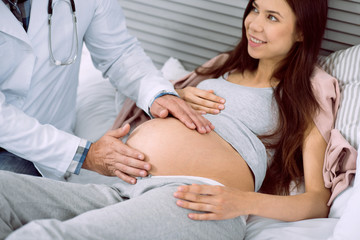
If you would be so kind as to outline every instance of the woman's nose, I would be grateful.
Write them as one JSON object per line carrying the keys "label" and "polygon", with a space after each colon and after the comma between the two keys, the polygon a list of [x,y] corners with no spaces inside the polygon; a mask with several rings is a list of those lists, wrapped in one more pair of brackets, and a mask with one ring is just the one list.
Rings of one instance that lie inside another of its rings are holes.
{"label": "woman's nose", "polygon": [[254,16],[251,20],[249,24],[250,31],[251,30],[255,32],[259,32],[263,31],[263,21],[261,16],[259,14],[258,16]]}

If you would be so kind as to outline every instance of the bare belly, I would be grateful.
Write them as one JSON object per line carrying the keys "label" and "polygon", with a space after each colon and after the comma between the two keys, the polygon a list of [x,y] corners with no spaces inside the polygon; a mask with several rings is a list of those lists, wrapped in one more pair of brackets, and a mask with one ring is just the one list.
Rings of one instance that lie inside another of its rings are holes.
{"label": "bare belly", "polygon": [[229,144],[213,131],[208,134],[199,134],[197,131],[189,129],[176,119],[172,118],[166,119],[155,119],[148,121],[136,128],[127,140],[127,144],[145,154],[145,161],[147,161],[153,166],[149,174],[156,175],[181,175],[205,177],[215,180],[227,186],[234,187],[246,191],[254,191],[254,180],[251,171],[242,157]]}

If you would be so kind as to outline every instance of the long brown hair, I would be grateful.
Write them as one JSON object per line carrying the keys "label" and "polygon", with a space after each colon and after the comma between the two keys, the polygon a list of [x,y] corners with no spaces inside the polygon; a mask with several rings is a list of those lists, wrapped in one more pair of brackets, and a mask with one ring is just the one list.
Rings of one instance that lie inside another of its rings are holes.
{"label": "long brown hair", "polygon": [[[273,78],[280,80],[278,84],[274,89],[274,99],[276,100],[279,110],[279,120],[277,129],[269,135],[265,136],[257,136],[262,139],[267,149],[273,149],[274,153],[271,164],[268,168],[265,179],[261,188],[263,192],[282,195],[289,194],[289,185],[292,180],[298,182],[303,175],[302,148],[306,131],[313,122],[313,117],[319,109],[319,105],[315,97],[312,89],[311,80],[317,61],[322,39],[325,29],[327,17],[327,0],[286,0],[296,17],[296,31],[302,35],[302,41],[294,44],[285,58],[278,64],[276,69],[273,74]],[[210,68],[200,68],[196,69],[197,74],[218,77],[232,70],[242,73],[246,71],[254,72],[258,66],[259,60],[251,57],[247,51],[248,41],[246,37],[246,29],[243,21],[242,28],[242,38],[237,46],[231,51],[227,52],[228,57],[224,64],[215,66]],[[251,11],[254,0],[250,0],[244,12],[244,20]],[[266,139],[278,139],[275,141],[266,141]]]}

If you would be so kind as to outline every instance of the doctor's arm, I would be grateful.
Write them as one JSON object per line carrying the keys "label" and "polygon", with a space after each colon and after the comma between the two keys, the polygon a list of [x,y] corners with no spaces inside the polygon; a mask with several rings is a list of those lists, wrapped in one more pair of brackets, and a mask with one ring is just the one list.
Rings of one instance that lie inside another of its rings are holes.
{"label": "doctor's arm", "polygon": [[54,178],[60,177],[67,171],[74,156],[81,140],[80,138],[60,130],[49,124],[42,124],[36,119],[26,114],[19,108],[7,103],[5,100],[5,95],[0,91],[0,146],[10,152],[34,163],[39,167],[41,172],[47,177]]}
{"label": "doctor's arm", "polygon": [[179,199],[176,204],[181,207],[204,212],[205,213],[190,213],[189,217],[194,220],[212,220],[227,219],[249,214],[286,221],[295,221],[312,218],[327,217],[329,209],[327,205],[330,195],[329,189],[325,188],[322,172],[326,143],[319,131],[314,125],[307,136],[303,148],[304,179],[305,181],[305,193],[291,196],[282,196],[251,192],[245,192],[232,188],[217,186],[200,185],[180,186],[174,196]]}
{"label": "doctor's arm", "polygon": [[161,72],[157,70],[152,61],[145,53],[138,40],[128,32],[123,11],[117,1],[104,0],[99,2],[95,13],[90,25],[85,34],[85,42],[91,54],[95,67],[103,72],[104,77],[109,78],[114,87],[128,97],[136,102],[136,105],[148,113],[156,117],[165,117],[170,114],[177,118],[191,129],[195,129],[201,133],[210,132],[212,127],[210,122],[192,109],[182,99],[169,95],[165,95],[158,98],[153,102],[155,97],[162,93],[168,93],[173,95],[177,95],[172,84],[162,76]]}

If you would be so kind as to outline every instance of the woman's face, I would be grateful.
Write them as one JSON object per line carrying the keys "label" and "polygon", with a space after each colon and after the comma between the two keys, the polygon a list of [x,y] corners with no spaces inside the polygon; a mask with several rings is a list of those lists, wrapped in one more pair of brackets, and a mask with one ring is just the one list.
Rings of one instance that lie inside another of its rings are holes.
{"label": "woman's face", "polygon": [[285,0],[255,0],[253,3],[253,9],[248,15],[245,20],[246,36],[248,40],[248,51],[250,56],[256,59],[263,60],[269,60],[276,63],[282,60],[288,53],[295,42],[300,40],[295,27],[296,17],[292,10]]}

